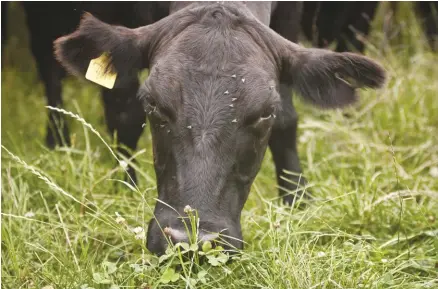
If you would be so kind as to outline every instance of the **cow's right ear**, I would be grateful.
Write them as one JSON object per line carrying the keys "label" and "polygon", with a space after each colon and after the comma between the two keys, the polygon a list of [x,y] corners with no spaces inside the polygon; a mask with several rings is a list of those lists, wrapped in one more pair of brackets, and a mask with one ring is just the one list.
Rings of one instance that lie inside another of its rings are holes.
{"label": "cow's right ear", "polygon": [[135,72],[148,66],[147,57],[143,57],[147,52],[150,41],[148,41],[153,35],[153,28],[146,26],[136,29],[130,29],[125,27],[109,25],[99,20],[89,13],[85,13],[77,30],[69,35],[58,38],[54,43],[55,53],[57,59],[68,71],[76,75],[84,76],[86,72],[91,60],[99,57],[104,53],[108,54],[110,63],[106,67],[107,72],[115,72],[119,75],[124,75]]}
{"label": "cow's right ear", "polygon": [[291,84],[295,91],[307,101],[317,106],[324,108],[341,108],[355,102],[358,98],[357,89],[362,88],[370,88],[374,89],[382,87],[385,83],[386,75],[385,71],[381,65],[369,58],[364,56],[352,53],[338,53],[327,50],[301,47],[290,42],[285,44],[281,54],[281,78],[287,83]]}
{"label": "cow's right ear", "polygon": [[378,63],[365,56],[351,53],[338,53],[323,49],[309,48],[305,48],[290,41],[284,38],[268,27],[263,24],[252,15],[245,20],[250,26],[248,28],[256,28],[256,30],[266,46],[267,51],[271,51],[276,61],[281,82],[288,84],[306,101],[323,108],[342,108],[355,102],[358,98],[357,89],[364,88],[371,88],[375,89],[384,86],[386,79],[386,73],[383,67]]}

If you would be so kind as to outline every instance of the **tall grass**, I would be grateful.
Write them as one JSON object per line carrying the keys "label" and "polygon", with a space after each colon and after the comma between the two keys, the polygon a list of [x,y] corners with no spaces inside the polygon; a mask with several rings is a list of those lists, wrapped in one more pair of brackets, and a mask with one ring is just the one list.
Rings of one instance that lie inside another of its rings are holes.
{"label": "tall grass", "polygon": [[[151,137],[147,128],[142,137],[135,155],[140,179],[136,188],[124,183],[124,167],[117,164],[113,143],[105,128],[102,108],[97,86],[71,78],[64,82],[65,109],[72,132],[72,146],[51,151],[43,145],[46,116],[42,85],[38,81],[34,64],[28,50],[22,49],[27,43],[21,11],[17,5],[13,6],[14,33],[6,49],[6,65],[2,72],[2,156],[1,172],[2,208],[1,226],[2,254],[1,258],[2,288],[136,288],[314,288],[438,288],[438,103],[437,98],[438,80],[437,56],[430,51],[408,3],[404,3],[396,15],[398,20],[393,28],[398,36],[385,42],[381,30],[386,7],[383,3],[366,53],[384,64],[390,76],[387,86],[379,91],[362,91],[359,105],[344,111],[320,111],[295,101],[300,118],[299,152],[303,168],[316,200],[304,209],[282,206],[278,200],[273,162],[269,151],[252,187],[250,196],[242,213],[242,224],[246,248],[234,262],[224,264],[229,257],[206,246],[200,250],[187,244],[172,248],[160,259],[150,254],[145,247],[144,233],[157,197],[151,150]],[[194,256],[208,256],[205,262],[182,258],[183,251],[192,251]]]}

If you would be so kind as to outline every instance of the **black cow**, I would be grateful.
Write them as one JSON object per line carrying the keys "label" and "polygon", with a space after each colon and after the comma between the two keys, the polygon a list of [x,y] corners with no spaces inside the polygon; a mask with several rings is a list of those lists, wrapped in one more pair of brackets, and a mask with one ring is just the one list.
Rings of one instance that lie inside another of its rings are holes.
{"label": "black cow", "polygon": [[[348,2],[330,1],[305,1],[303,5],[303,11],[301,21],[302,28],[305,36],[312,41],[315,46],[322,48],[329,46],[332,42],[336,41],[336,51],[341,52],[356,50],[363,53],[365,46],[361,38],[366,38],[370,31],[370,25],[375,16],[379,2],[375,1],[352,1]],[[437,38],[438,36],[438,1],[417,1],[414,5],[416,11],[424,28],[427,37],[432,48],[436,50],[438,46]],[[390,9],[395,9],[398,2],[391,2]]]}
{"label": "black cow", "polygon": [[[7,28],[8,10],[9,7],[8,2],[4,1],[2,1],[1,4],[1,45],[2,53],[7,37]],[[2,65],[3,63],[3,58],[2,60]]]}
{"label": "black cow", "polygon": [[[136,27],[153,23],[168,15],[169,2],[86,2],[82,1],[74,2],[38,2],[26,1],[21,3],[25,12],[27,24],[29,31],[31,50],[36,62],[39,75],[44,85],[48,105],[63,108],[61,80],[66,76],[65,70],[55,58],[53,48],[53,41],[63,35],[73,32],[78,27],[83,11],[89,11],[108,23],[123,25],[129,27]],[[128,157],[130,156],[129,150],[135,150],[139,138],[142,132],[145,114],[138,99],[134,97],[124,97],[128,94],[135,97],[138,87],[137,81],[133,80],[131,84],[114,90],[101,88],[104,104],[106,121],[109,131],[113,136],[116,132],[120,151]],[[46,144],[51,148],[61,144],[70,145],[69,131],[63,114],[49,109],[46,136]],[[2,50],[7,38],[6,19],[9,2],[2,1]],[[128,170],[134,180],[136,180],[133,168],[129,166]]]}
{"label": "black cow", "polygon": [[[320,107],[330,108],[343,107],[357,100],[356,88],[364,87],[377,88],[384,83],[385,73],[381,66],[366,57],[350,53],[337,53],[326,50],[304,48],[293,43],[297,37],[289,33],[298,20],[296,2],[194,2],[175,2],[170,5],[170,15],[153,24],[134,29],[106,24],[90,14],[84,16],[78,29],[72,34],[59,38],[55,43],[57,59],[73,74],[83,77],[91,60],[105,53],[109,54],[108,72],[117,73],[116,91],[129,84],[140,69],[150,68],[149,78],[140,87],[138,96],[149,118],[153,140],[154,162],[157,179],[159,199],[154,212],[156,218],[150,221],[146,243],[150,251],[159,254],[163,253],[169,240],[163,233],[163,227],[172,242],[187,241],[188,237],[178,216],[183,214],[186,204],[199,211],[199,240],[213,239],[220,231],[231,247],[242,248],[240,218],[241,212],[268,145],[272,151],[279,176],[284,169],[300,173],[296,144],[297,115],[291,101],[292,88],[308,102]],[[295,197],[285,194],[285,201],[291,203]],[[135,101],[129,95],[125,95],[125,101]],[[295,190],[296,186],[284,185]]]}
{"label": "black cow", "polygon": [[438,1],[419,1],[415,2],[416,6],[416,10],[422,18],[422,23],[425,30],[426,35],[428,39],[429,43],[434,51],[438,51]]}

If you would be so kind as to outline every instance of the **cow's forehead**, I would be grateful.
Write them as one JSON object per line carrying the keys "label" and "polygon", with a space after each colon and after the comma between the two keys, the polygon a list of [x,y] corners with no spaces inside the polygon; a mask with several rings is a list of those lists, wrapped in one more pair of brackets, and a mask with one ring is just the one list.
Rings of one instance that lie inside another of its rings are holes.
{"label": "cow's forehead", "polygon": [[[215,19],[212,21],[203,21],[204,17],[199,17],[198,21],[194,21],[176,34],[172,34],[172,38],[167,38],[171,33],[164,35],[159,48],[155,53],[152,62],[160,61],[161,59],[166,58],[173,61],[178,60],[185,59],[185,65],[202,66],[209,66],[213,67],[218,64],[221,67],[230,66],[227,64],[248,64],[248,62],[253,62],[260,66],[273,66],[272,59],[264,44],[260,43],[260,36],[255,29],[248,29],[249,23],[242,22],[225,18]],[[192,58],[192,63],[186,62]],[[214,17],[209,14],[207,18]]]}
{"label": "cow's forehead", "polygon": [[242,84],[245,83],[245,78],[251,78],[255,81],[251,84],[270,81],[271,82],[278,78],[278,72],[275,64],[258,46],[241,39],[223,40],[211,39],[211,41],[206,43],[201,41],[191,40],[190,45],[185,42],[183,44],[177,43],[172,47],[162,53],[151,66],[150,75],[153,80],[163,79],[164,78],[185,81],[205,79],[215,79],[218,83],[224,81],[240,78]]}
{"label": "cow's forehead", "polygon": [[216,62],[211,65],[203,63],[197,63],[190,59],[179,58],[178,60],[170,58],[156,64],[151,70],[147,81],[149,86],[159,94],[188,93],[205,93],[209,91],[214,94],[232,95],[234,91],[243,97],[248,96],[267,89],[272,90],[276,85],[276,76],[272,73],[261,68],[252,63],[245,64],[227,63],[222,66],[218,66]]}
{"label": "cow's forehead", "polygon": [[277,72],[275,64],[266,52],[254,39],[250,32],[235,25],[222,25],[222,23],[211,22],[206,24],[195,23],[189,26],[166,45],[153,61],[148,81],[154,93],[166,102],[174,102],[181,103],[181,98],[200,101],[216,100],[208,104],[219,106],[231,104],[223,100],[227,94],[229,98],[252,98],[271,87],[276,86]]}

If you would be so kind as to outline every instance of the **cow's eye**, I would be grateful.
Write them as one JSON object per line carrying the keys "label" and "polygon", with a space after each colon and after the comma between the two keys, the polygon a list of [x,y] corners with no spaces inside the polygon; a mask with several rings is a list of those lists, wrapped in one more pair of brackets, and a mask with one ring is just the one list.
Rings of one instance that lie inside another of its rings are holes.
{"label": "cow's eye", "polygon": [[272,118],[274,115],[273,113],[268,113],[270,114],[265,114],[260,117],[260,121],[264,121]]}
{"label": "cow's eye", "polygon": [[157,112],[157,105],[155,101],[151,98],[150,99],[149,97],[144,100],[144,104],[145,112],[149,114],[151,114]]}
{"label": "cow's eye", "polygon": [[164,107],[158,107],[157,103],[156,102],[152,100],[148,100],[146,107],[146,112],[149,116],[158,121],[162,124],[166,124],[172,121],[173,117],[173,115],[170,110],[169,110]]}
{"label": "cow's eye", "polygon": [[265,110],[262,114],[259,119],[259,121],[263,121],[268,120],[275,117],[274,110],[274,108],[272,107],[270,107],[266,109]]}
{"label": "cow's eye", "polygon": [[252,126],[259,127],[257,126],[261,125],[267,121],[268,121],[274,118],[275,116],[274,111],[274,107],[267,107],[266,109],[261,112],[252,115],[247,117],[246,120],[246,124]]}

